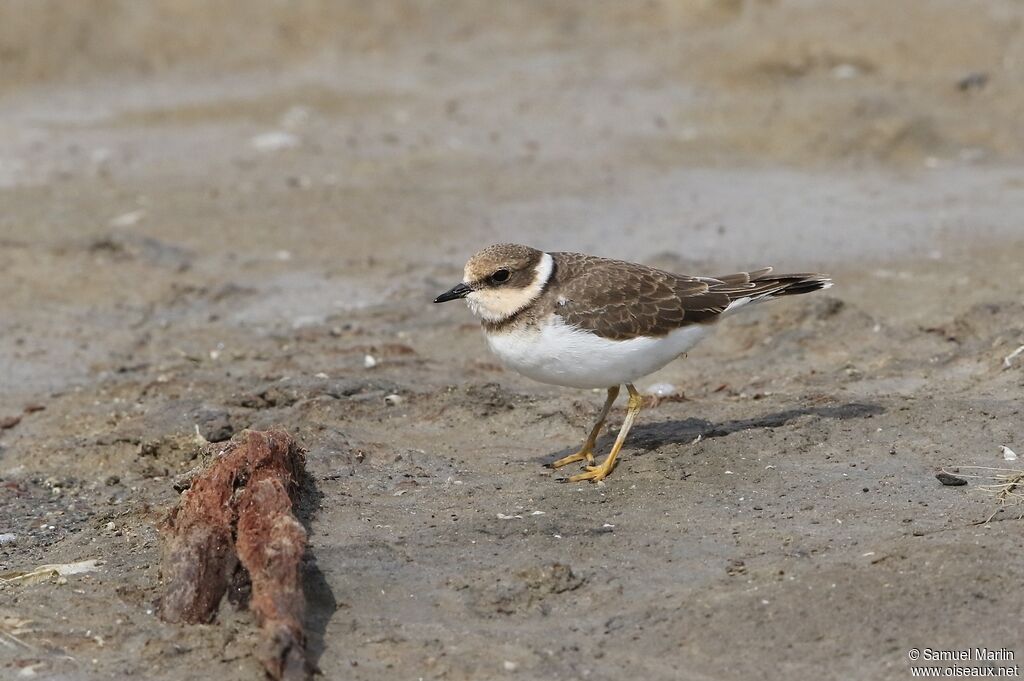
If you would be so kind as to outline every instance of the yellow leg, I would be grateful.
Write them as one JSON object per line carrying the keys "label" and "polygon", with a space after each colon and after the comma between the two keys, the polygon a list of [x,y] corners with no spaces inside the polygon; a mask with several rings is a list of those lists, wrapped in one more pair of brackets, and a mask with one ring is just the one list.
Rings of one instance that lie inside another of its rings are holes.
{"label": "yellow leg", "polygon": [[632,384],[627,383],[626,387],[629,393],[629,397],[625,419],[610,453],[600,465],[586,467],[587,471],[568,478],[568,482],[577,482],[587,480],[598,482],[608,476],[615,467],[616,459],[637,415],[641,408],[642,402],[642,397]]}
{"label": "yellow leg", "polygon": [[593,427],[582,449],[578,453],[567,456],[556,461],[549,465],[552,468],[558,468],[574,462],[586,459],[589,464],[593,464],[595,460],[593,455],[593,451],[600,431],[620,390],[619,386],[615,386],[607,389],[607,398],[596,423]]}

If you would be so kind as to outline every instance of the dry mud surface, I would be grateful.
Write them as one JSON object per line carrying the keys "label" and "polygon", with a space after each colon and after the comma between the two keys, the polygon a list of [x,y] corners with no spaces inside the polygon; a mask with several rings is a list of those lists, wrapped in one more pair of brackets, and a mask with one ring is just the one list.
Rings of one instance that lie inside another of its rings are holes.
{"label": "dry mud surface", "polygon": [[[905,2],[804,2],[508,4],[452,3],[436,13],[397,3],[274,3],[236,25],[241,4],[29,3],[0,27],[0,198],[0,572],[97,559],[96,570],[29,582],[0,582],[0,679],[258,679],[251,616],[225,605],[215,625],[186,627],[159,622],[158,524],[177,497],[173,478],[195,466],[200,440],[223,441],[246,428],[286,427],[307,449],[311,480],[301,511],[311,533],[306,572],[310,653],[326,679],[909,679],[909,648],[1007,647],[1024,657],[1021,508],[1001,510],[976,484],[945,488],[933,477],[941,467],[1004,466],[1000,445],[1024,452],[1024,355],[1003,361],[1024,342],[1024,179],[1022,6],[1017,2]],[[499,239],[633,259],[688,273],[711,274],[770,264],[784,270],[828,270],[838,285],[823,294],[778,301],[725,321],[714,337],[639,386],[670,383],[678,392],[643,411],[614,474],[603,484],[565,484],[544,464],[575,449],[586,433],[604,395],[534,384],[498,366],[465,308],[429,302],[458,279],[466,255]],[[77,31],[51,29],[64,12]],[[192,27],[185,41],[166,26]]]}

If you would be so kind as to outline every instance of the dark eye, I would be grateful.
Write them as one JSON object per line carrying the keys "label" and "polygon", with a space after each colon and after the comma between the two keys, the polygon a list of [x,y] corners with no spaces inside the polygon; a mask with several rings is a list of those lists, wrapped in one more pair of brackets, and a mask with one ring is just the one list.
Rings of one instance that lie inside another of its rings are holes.
{"label": "dark eye", "polygon": [[496,283],[503,283],[509,280],[510,276],[509,270],[505,269],[499,269],[491,275],[491,280]]}

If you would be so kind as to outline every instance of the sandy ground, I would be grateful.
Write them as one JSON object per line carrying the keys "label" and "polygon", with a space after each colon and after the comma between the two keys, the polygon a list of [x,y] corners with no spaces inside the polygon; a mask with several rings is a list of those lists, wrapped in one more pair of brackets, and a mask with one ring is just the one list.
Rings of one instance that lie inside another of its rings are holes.
{"label": "sandy ground", "polygon": [[[1004,466],[1000,445],[1024,452],[1024,356],[1003,362],[1024,340],[1024,91],[1024,7],[1010,0],[829,3],[811,0],[770,2],[441,4],[269,3],[249,15],[236,3],[95,3],[14,3],[0,22],[0,420],[0,536],[0,572],[97,558],[97,570],[29,583],[0,583],[0,678],[76,679],[257,679],[252,621],[226,606],[214,626],[166,626],[153,614],[159,587],[157,524],[177,496],[171,478],[195,465],[198,436],[219,442],[244,429],[284,425],[307,447],[314,488],[307,490],[309,631],[312,654],[326,679],[910,679],[909,648],[1009,648],[1024,657],[1020,509],[1001,509],[976,484],[945,488],[933,477],[941,467]],[[544,465],[580,444],[603,395],[534,384],[498,366],[465,308],[429,302],[456,281],[468,254],[499,239],[633,259],[688,273],[712,274],[763,265],[833,273],[838,285],[824,294],[779,301],[724,322],[715,337],[640,385],[671,384],[677,392],[642,412],[617,471],[603,484],[564,484]]]}

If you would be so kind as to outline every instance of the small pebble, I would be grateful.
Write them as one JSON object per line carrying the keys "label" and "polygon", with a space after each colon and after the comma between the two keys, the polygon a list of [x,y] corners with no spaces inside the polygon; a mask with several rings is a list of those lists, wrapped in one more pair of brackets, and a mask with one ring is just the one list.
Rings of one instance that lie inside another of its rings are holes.
{"label": "small pebble", "polygon": [[855,65],[847,63],[843,63],[835,66],[831,71],[832,77],[838,80],[843,80],[855,78],[861,74],[861,70]]}
{"label": "small pebble", "polygon": [[146,215],[146,211],[141,209],[122,214],[109,221],[109,226],[115,228],[126,228],[134,226],[142,220]]}
{"label": "small pebble", "polygon": [[943,471],[939,473],[935,476],[943,486],[962,486],[967,484],[967,480]]}
{"label": "small pebble", "polygon": [[4,533],[0,535],[0,546],[11,544],[15,542],[17,538],[15,534],[11,533]]}
{"label": "small pebble", "polygon": [[677,387],[669,383],[656,383],[645,389],[645,394],[652,395],[658,397],[666,397],[674,395],[677,391]]}
{"label": "small pebble", "polygon": [[289,149],[297,147],[300,142],[299,138],[295,135],[291,133],[282,131],[275,131],[266,133],[253,137],[250,141],[251,146],[258,151],[263,152],[271,152]]}
{"label": "small pebble", "polygon": [[989,74],[982,72],[972,72],[957,80],[957,88],[962,91],[967,91],[973,89],[981,89],[989,82]]}
{"label": "small pebble", "polygon": [[392,394],[385,396],[384,401],[387,406],[397,406],[401,404],[404,400],[400,395],[395,394]]}

